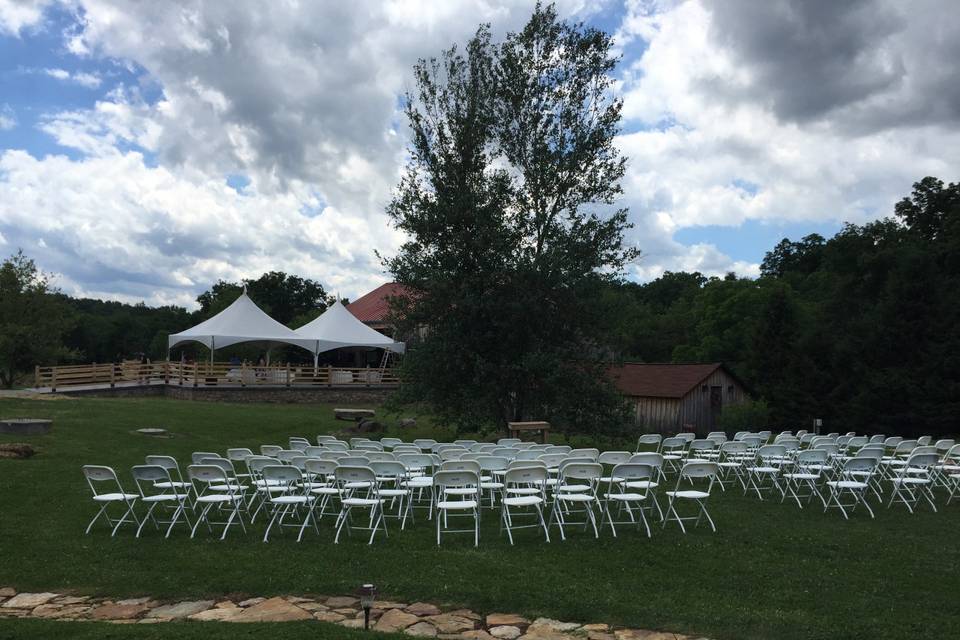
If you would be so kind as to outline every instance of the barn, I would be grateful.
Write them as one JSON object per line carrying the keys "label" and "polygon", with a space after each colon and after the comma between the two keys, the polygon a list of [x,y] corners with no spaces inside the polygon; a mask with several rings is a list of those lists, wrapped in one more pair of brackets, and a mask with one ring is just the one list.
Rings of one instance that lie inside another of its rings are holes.
{"label": "barn", "polygon": [[636,421],[645,431],[667,433],[693,430],[702,435],[718,428],[720,414],[725,406],[735,405],[749,399],[748,392],[742,382],[722,363],[625,363],[609,367],[609,374],[619,390],[634,408]]}

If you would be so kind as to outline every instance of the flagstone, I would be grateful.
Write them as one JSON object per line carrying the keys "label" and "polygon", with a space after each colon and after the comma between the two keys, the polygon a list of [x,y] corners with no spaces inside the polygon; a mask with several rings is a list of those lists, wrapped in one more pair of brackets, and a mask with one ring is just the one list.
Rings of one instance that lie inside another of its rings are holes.
{"label": "flagstone", "polygon": [[518,627],[510,625],[502,625],[500,626],[490,627],[489,632],[491,636],[505,640],[514,640],[523,634],[522,632]]}
{"label": "flagstone", "polygon": [[315,611],[313,614],[314,619],[324,622],[340,622],[344,620],[346,616],[330,611]]}
{"label": "flagstone", "polygon": [[242,622],[281,622],[312,619],[312,614],[280,597],[274,597],[243,610],[241,614],[229,621]]}
{"label": "flagstone", "polygon": [[160,606],[153,609],[147,614],[147,618],[158,618],[181,619],[211,608],[214,603],[211,599],[201,601],[184,601],[173,604]]}
{"label": "flagstone", "polygon": [[61,595],[56,593],[42,592],[44,593],[19,593],[9,599],[0,606],[4,608],[15,608],[32,609],[36,607],[47,603]]}
{"label": "flagstone", "polygon": [[526,627],[531,624],[529,620],[521,616],[515,614],[501,613],[493,613],[486,616],[486,625],[489,627],[506,625],[520,627]]}
{"label": "flagstone", "polygon": [[407,628],[402,632],[405,634],[420,637],[437,637],[437,629],[432,624],[425,622],[419,622]]}
{"label": "flagstone", "polygon": [[476,625],[475,621],[465,617],[448,614],[441,614],[427,617],[426,620],[437,627],[438,632],[443,633],[457,633],[474,629]]}
{"label": "flagstone", "polygon": [[337,596],[336,597],[332,597],[326,600],[325,604],[332,609],[352,607],[360,601],[356,597]]}
{"label": "flagstone", "polygon": [[379,631],[390,632],[395,632],[400,631],[420,621],[420,617],[406,613],[399,609],[390,609],[379,618],[373,628]]}
{"label": "flagstone", "polygon": [[231,608],[214,608],[191,615],[187,619],[193,621],[235,621],[235,619],[244,614],[246,610],[239,607]]}
{"label": "flagstone", "polygon": [[112,620],[133,619],[150,610],[151,606],[147,603],[135,604],[122,604],[118,603],[106,603],[93,610],[91,617],[98,620]]}
{"label": "flagstone", "polygon": [[408,613],[419,616],[424,616],[437,615],[441,613],[441,610],[436,606],[432,604],[421,602],[417,602],[407,606],[404,610]]}
{"label": "flagstone", "polygon": [[250,598],[242,601],[238,603],[238,606],[243,607],[248,607],[257,604],[266,600],[266,598],[260,597],[253,597],[255,598]]}

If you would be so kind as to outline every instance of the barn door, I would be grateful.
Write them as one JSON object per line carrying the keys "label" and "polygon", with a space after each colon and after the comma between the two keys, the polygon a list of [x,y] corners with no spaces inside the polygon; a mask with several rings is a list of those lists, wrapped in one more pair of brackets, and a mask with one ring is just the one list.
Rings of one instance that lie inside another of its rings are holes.
{"label": "barn door", "polygon": [[716,430],[719,423],[720,414],[722,410],[722,386],[710,386],[710,430]]}

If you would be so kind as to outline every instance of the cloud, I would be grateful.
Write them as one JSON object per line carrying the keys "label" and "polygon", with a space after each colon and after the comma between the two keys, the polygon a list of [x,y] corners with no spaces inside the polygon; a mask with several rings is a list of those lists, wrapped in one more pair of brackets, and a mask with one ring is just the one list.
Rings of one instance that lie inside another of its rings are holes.
{"label": "cloud", "polygon": [[0,0],[0,35],[5,33],[17,37],[23,29],[37,25],[42,19],[44,9],[49,2],[41,0]]}
{"label": "cloud", "polygon": [[9,130],[17,126],[17,119],[14,110],[7,104],[0,104],[0,131]]}
{"label": "cloud", "polygon": [[71,73],[66,70],[59,68],[47,68],[42,71],[47,75],[61,81],[75,84],[92,89],[98,88],[102,82],[101,78],[97,75],[92,73],[82,72]]}

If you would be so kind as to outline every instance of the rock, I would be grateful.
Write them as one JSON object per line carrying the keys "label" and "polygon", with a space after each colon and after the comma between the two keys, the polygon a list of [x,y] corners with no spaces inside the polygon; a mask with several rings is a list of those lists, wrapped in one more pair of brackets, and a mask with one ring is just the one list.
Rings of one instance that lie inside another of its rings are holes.
{"label": "rock", "polygon": [[239,607],[231,608],[215,608],[204,611],[188,616],[187,619],[193,621],[214,621],[227,622],[236,621],[236,619],[244,614],[246,610]]}
{"label": "rock", "polygon": [[521,636],[519,640],[577,640],[579,636],[552,630],[547,627],[536,627],[531,626],[525,635]]}
{"label": "rock", "polygon": [[298,605],[302,603],[313,602],[310,598],[301,597],[297,596],[287,596],[283,599],[293,604],[297,604]]}
{"label": "rock", "polygon": [[419,622],[407,628],[403,632],[404,634],[421,637],[437,637],[437,628],[426,622]]}
{"label": "rock", "polygon": [[530,620],[515,614],[494,613],[486,616],[486,623],[487,627],[506,625],[524,628],[530,625]]}
{"label": "rock", "polygon": [[21,593],[12,597],[1,605],[4,608],[16,608],[31,609],[47,603],[52,600],[60,596],[61,594],[44,592],[42,593]]}
{"label": "rock", "polygon": [[46,618],[55,617],[54,615],[62,609],[62,605],[56,604],[44,604],[33,609],[31,613],[31,617]]}
{"label": "rock", "polygon": [[406,613],[399,609],[390,609],[383,614],[373,627],[375,630],[387,632],[395,632],[400,631],[420,621],[420,617]]}
{"label": "rock", "polygon": [[402,418],[398,423],[401,428],[407,428],[416,426],[417,423],[416,418]]}
{"label": "rock", "polygon": [[149,427],[147,428],[141,428],[136,430],[137,433],[144,435],[155,437],[167,437],[168,435],[166,429]]}
{"label": "rock", "polygon": [[609,625],[600,623],[598,624],[589,624],[583,625],[580,629],[581,631],[589,633],[590,632],[609,632]]}
{"label": "rock", "polygon": [[408,613],[419,616],[426,616],[437,615],[442,612],[439,608],[432,604],[420,602],[416,602],[406,607],[404,610]]}
{"label": "rock", "polygon": [[238,606],[243,607],[248,607],[257,604],[266,600],[266,598],[260,597],[253,598],[247,599],[238,603]]}
{"label": "rock", "polygon": [[[164,623],[169,621],[171,619],[165,618],[145,618],[135,621],[138,624],[151,624]],[[135,622],[133,621],[125,621],[128,622]]]}
{"label": "rock", "polygon": [[275,597],[252,606],[243,610],[241,614],[230,621],[241,622],[282,622],[313,619],[312,614],[280,597]]}
{"label": "rock", "polygon": [[152,599],[149,597],[140,597],[142,598],[126,599],[117,601],[116,604],[123,605],[133,605],[144,604],[152,602]]}
{"label": "rock", "polygon": [[356,629],[364,629],[364,623],[362,619],[346,619],[339,622],[338,624],[344,627]]}
{"label": "rock", "polygon": [[378,433],[383,432],[387,429],[384,424],[374,420],[365,420],[358,423],[357,429],[359,433]]}
{"label": "rock", "polygon": [[356,617],[357,614],[360,613],[359,610],[352,608],[347,607],[343,608],[339,608],[331,609],[335,612],[350,617]]}
{"label": "rock", "polygon": [[592,631],[588,631],[587,636],[588,640],[616,640],[616,636],[613,634],[608,632]]}
{"label": "rock", "polygon": [[169,605],[165,605],[152,609],[147,615],[148,618],[182,619],[211,608],[214,603],[211,599],[203,601],[185,601]]}
{"label": "rock", "polygon": [[469,640],[493,640],[493,636],[491,636],[488,632],[481,630],[470,630],[472,631],[467,631],[460,634],[460,637]]}
{"label": "rock", "polygon": [[638,629],[621,629],[614,632],[616,640],[677,640],[686,637],[671,633]]}
{"label": "rock", "polygon": [[0,445],[0,458],[24,459],[32,457],[35,453],[34,449],[31,445],[23,443],[4,443]]}
{"label": "rock", "polygon": [[502,625],[489,628],[489,632],[491,636],[505,640],[514,640],[520,636],[522,632],[518,627],[510,625]]}
{"label": "rock", "polygon": [[314,619],[324,622],[330,622],[332,623],[344,621],[345,616],[331,611],[315,611],[313,614]]}
{"label": "rock", "polygon": [[17,593],[15,589],[11,587],[4,587],[0,589],[0,597],[14,597]]}
{"label": "rock", "polygon": [[544,628],[556,632],[568,632],[578,629],[582,626],[577,623],[573,623],[563,622],[547,618],[537,618],[528,630],[528,634],[531,633],[531,629],[539,629]]}
{"label": "rock", "polygon": [[[51,612],[51,615],[45,616],[52,619],[65,620],[74,620],[84,618],[90,611],[92,607],[84,604],[77,604],[75,605],[65,605],[55,612]],[[36,609],[33,614],[36,615]]]}
{"label": "rock", "polygon": [[384,610],[397,608],[402,609],[406,609],[409,605],[405,603],[394,602],[388,601],[375,601],[373,606],[377,609],[381,609]]}
{"label": "rock", "polygon": [[468,609],[456,609],[458,610],[449,611],[448,614],[467,618],[479,622],[484,618],[480,614]]}
{"label": "rock", "polygon": [[[378,609],[374,608],[369,611],[369,618],[371,622],[378,620],[386,611],[382,609]],[[365,614],[363,610],[356,610],[350,609],[350,611],[355,611],[354,617],[361,619],[364,619]]]}
{"label": "rock", "polygon": [[426,619],[437,628],[438,632],[444,634],[455,633],[459,633],[463,631],[473,630],[476,626],[475,621],[468,618],[449,614],[441,614],[427,617]]}
{"label": "rock", "polygon": [[352,607],[360,601],[356,597],[350,597],[340,596],[338,597],[332,597],[326,600],[325,604],[332,609]]}
{"label": "rock", "polygon": [[86,603],[90,600],[90,596],[63,596],[55,600],[56,603],[64,605],[73,605],[77,604]]}
{"label": "rock", "polygon": [[107,603],[94,609],[92,614],[92,618],[98,620],[116,620],[133,619],[138,617],[152,608],[148,603],[123,604],[119,603]]}
{"label": "rock", "polygon": [[226,600],[218,602],[214,605],[214,608],[223,609],[235,609],[240,607],[236,604],[230,600]]}
{"label": "rock", "polygon": [[323,611],[327,611],[330,609],[328,607],[322,604],[315,602],[304,602],[297,605],[305,610],[313,612]]}

